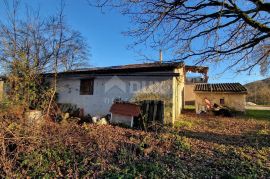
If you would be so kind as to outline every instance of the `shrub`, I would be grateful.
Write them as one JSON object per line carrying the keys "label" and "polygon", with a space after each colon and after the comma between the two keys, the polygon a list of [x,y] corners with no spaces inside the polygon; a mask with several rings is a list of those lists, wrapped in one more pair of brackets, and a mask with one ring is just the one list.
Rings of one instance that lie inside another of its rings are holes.
{"label": "shrub", "polygon": [[74,165],[75,161],[79,162],[81,161],[76,160],[76,154],[75,154],[70,150],[68,150],[62,147],[53,147],[55,148],[42,149],[38,149],[30,153],[25,153],[21,155],[19,159],[20,163],[20,167],[24,168],[26,172],[25,174],[28,176],[33,177],[43,177],[47,178],[67,176],[69,172],[70,169],[74,168],[73,163]]}

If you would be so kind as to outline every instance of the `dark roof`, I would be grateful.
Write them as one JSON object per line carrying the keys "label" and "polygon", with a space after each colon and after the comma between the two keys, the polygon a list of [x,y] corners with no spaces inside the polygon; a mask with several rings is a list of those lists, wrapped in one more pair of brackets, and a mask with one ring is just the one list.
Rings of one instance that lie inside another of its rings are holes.
{"label": "dark roof", "polygon": [[[207,75],[208,67],[198,66],[185,66],[184,62],[180,61],[181,62],[162,62],[164,63],[157,62],[149,63],[135,64],[123,65],[119,66],[101,67],[87,68],[72,70],[64,72],[59,72],[58,75],[61,76],[72,76],[77,75],[75,76],[82,77],[87,74],[87,77],[91,76],[95,77],[96,76],[109,76],[113,75],[124,76],[146,76],[144,75],[153,76],[179,76],[179,73],[172,71],[176,68],[185,67],[185,70],[189,71],[193,71],[201,73],[206,73]],[[51,76],[54,74],[52,73],[48,73],[43,75],[47,76]]]}
{"label": "dark roof", "polygon": [[196,84],[194,90],[196,92],[224,92],[241,93],[247,93],[247,89],[242,85],[239,83],[220,83],[212,84],[206,83],[202,83],[200,84]]}
{"label": "dark roof", "polygon": [[[169,62],[171,63],[165,62],[164,63],[156,62],[154,63],[133,64],[128,65],[116,66],[91,68],[79,69],[64,72],[60,72],[59,71],[58,76],[65,76],[65,77],[69,76],[73,77],[75,75],[79,77],[84,77],[82,76],[87,75],[87,77],[91,76],[95,77],[96,76],[110,76],[114,75],[125,76],[143,76],[147,75],[154,76],[179,76],[179,74],[172,71],[173,69],[184,66],[184,62]],[[48,74],[44,74],[44,76],[53,76],[53,73],[46,73]],[[161,70],[164,73],[160,73]],[[147,72],[151,72],[151,74],[150,74]],[[148,74],[145,74],[146,71]]]}
{"label": "dark roof", "polygon": [[102,73],[123,72],[142,72],[147,71],[145,72],[151,71],[155,71],[159,70],[162,71],[166,71],[171,70],[178,67],[181,67],[185,64],[182,62],[178,62],[164,63],[157,62],[153,63],[149,63],[137,64],[133,64],[118,66],[103,67],[91,68],[79,69],[65,72],[61,72],[66,74],[69,73],[97,73],[95,74]]}
{"label": "dark roof", "polygon": [[137,104],[123,103],[116,103],[111,106],[110,112],[114,114],[118,114],[128,116],[139,116],[140,112],[140,106],[136,105]]}

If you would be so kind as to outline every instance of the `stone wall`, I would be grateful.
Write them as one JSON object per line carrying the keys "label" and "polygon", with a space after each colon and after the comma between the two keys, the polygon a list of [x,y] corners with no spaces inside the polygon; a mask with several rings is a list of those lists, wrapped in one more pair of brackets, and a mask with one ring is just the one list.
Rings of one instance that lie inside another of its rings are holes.
{"label": "stone wall", "polygon": [[196,112],[199,112],[200,109],[205,108],[206,108],[205,100],[204,99],[206,98],[211,101],[211,105],[215,103],[219,105],[223,105],[221,104],[220,103],[220,99],[224,99],[225,104],[222,106],[226,106],[234,110],[243,112],[245,111],[246,95],[247,94],[229,93],[220,93],[208,92],[204,92],[198,93],[198,91],[195,95]]}

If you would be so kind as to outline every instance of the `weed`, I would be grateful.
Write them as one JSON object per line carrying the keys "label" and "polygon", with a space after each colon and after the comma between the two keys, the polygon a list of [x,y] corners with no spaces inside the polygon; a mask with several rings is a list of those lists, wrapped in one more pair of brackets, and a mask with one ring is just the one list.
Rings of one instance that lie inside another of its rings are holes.
{"label": "weed", "polygon": [[190,143],[188,139],[188,138],[177,135],[173,136],[175,137],[174,142],[173,142],[176,149],[179,150],[189,151],[191,147]]}
{"label": "weed", "polygon": [[194,124],[190,121],[179,120],[175,121],[174,127],[177,128],[191,128],[193,125]]}
{"label": "weed", "polygon": [[260,129],[262,130],[258,130],[257,133],[259,135],[270,135],[270,131],[266,129]]}
{"label": "weed", "polygon": [[134,153],[137,152],[133,149],[130,148],[132,147],[122,147],[119,149],[119,153],[117,155],[118,162],[121,164],[129,163],[134,160],[136,154]]}
{"label": "weed", "polygon": [[164,178],[166,175],[166,169],[159,163],[154,162],[156,161],[146,161],[142,162],[136,162],[130,163],[124,167],[124,168],[119,171],[111,171],[106,174],[105,173],[105,178],[129,178],[154,178]]}

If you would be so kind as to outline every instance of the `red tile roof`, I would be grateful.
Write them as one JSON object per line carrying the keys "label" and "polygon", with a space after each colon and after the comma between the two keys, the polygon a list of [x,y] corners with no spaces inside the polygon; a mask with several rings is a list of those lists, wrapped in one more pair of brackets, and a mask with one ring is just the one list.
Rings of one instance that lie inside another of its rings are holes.
{"label": "red tile roof", "polygon": [[217,83],[215,84],[204,83],[200,84],[196,84],[194,90],[196,92],[225,92],[242,93],[247,93],[247,89],[242,85],[239,83]]}
{"label": "red tile roof", "polygon": [[116,103],[112,105],[110,111],[112,113],[128,116],[139,116],[140,112],[140,106],[136,105],[137,104],[123,103]]}

